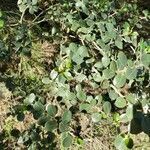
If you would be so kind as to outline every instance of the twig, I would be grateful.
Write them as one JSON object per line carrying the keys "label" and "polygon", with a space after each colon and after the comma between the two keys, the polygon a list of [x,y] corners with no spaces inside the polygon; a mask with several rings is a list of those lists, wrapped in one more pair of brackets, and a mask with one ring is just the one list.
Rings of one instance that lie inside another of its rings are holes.
{"label": "twig", "polygon": [[120,92],[114,85],[110,85],[110,87],[114,89],[117,94],[121,97],[126,97],[124,96],[120,93]]}
{"label": "twig", "polygon": [[22,13],[19,23],[22,24],[24,15],[25,15],[25,13],[28,8],[27,6],[24,11]]}
{"label": "twig", "polygon": [[20,17],[21,15],[18,13],[11,11],[4,11],[5,13],[10,14],[16,15]]}
{"label": "twig", "polygon": [[33,25],[37,19],[46,12],[52,8],[50,7],[48,8],[40,13],[40,14],[35,17],[36,18],[32,21]]}
{"label": "twig", "polygon": [[103,50],[95,43],[97,42],[92,42],[95,47],[100,51],[101,55],[103,55],[104,57],[105,54]]}

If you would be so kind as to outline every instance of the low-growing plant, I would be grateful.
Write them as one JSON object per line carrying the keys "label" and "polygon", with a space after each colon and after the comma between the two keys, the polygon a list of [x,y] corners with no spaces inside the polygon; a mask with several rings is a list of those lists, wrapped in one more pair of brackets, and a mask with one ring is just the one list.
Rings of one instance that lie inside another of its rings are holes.
{"label": "low-growing plant", "polygon": [[[51,1],[23,0],[19,0],[18,5],[21,17],[16,26],[9,28],[10,35],[15,37],[10,43],[6,42],[11,39],[9,35],[2,38],[0,42],[0,57],[6,61],[8,54],[7,49],[11,51],[9,58],[15,55],[18,59],[16,70],[11,69],[7,69],[3,75],[4,80],[10,76],[14,87],[12,90],[14,97],[21,96],[19,104],[13,107],[11,114],[17,117],[18,121],[23,121],[27,111],[33,115],[35,121],[31,127],[23,131],[20,135],[18,142],[30,150],[39,149],[69,149],[74,143],[80,146],[84,140],[84,136],[82,137],[81,131],[75,131],[82,126],[77,122],[82,114],[87,115],[89,120],[89,126],[94,125],[101,125],[102,122],[108,121],[119,129],[113,145],[120,150],[132,149],[135,141],[131,138],[131,134],[136,134],[143,132],[150,136],[150,118],[149,114],[150,100],[149,86],[150,74],[150,65],[149,40],[145,37],[145,33],[138,30],[145,31],[145,27],[142,22],[147,22],[149,18],[149,14],[148,10],[141,10],[136,3],[122,3],[114,1],[100,0]],[[55,52],[48,47],[43,47],[47,50],[42,50],[42,46],[43,41],[52,42],[60,48]],[[6,29],[2,17],[2,13],[0,11],[0,31],[4,26],[3,33]],[[120,130],[122,125],[129,128],[124,131]],[[50,64],[48,60],[53,57],[53,62]],[[40,41],[37,45],[36,39]]]}

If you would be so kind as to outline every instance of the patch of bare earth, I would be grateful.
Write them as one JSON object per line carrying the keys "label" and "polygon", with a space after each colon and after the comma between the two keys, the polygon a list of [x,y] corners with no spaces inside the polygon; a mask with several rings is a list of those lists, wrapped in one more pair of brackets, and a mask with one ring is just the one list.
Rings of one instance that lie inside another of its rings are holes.
{"label": "patch of bare earth", "polygon": [[57,52],[57,48],[56,44],[48,43],[50,42],[46,41],[42,43],[42,47],[40,48],[42,48],[42,52],[44,57],[44,61],[48,63],[49,64],[53,63],[53,60]]}
{"label": "patch of bare earth", "polygon": [[[117,130],[115,126],[110,123],[104,121],[98,124],[93,124],[90,118],[87,114],[81,113],[82,114],[78,114],[74,120],[77,120],[72,123],[72,126],[74,126],[74,132],[78,132],[79,133],[75,133],[81,138],[83,138],[84,142],[84,143],[82,146],[82,148],[76,145],[75,144],[72,148],[71,146],[71,150],[81,150],[79,149],[86,150],[113,150],[115,149],[113,144],[115,137],[117,133]],[[78,128],[78,131],[77,130]]]}
{"label": "patch of bare earth", "polygon": [[28,112],[28,113],[25,114],[25,116],[24,120],[20,122],[21,121],[17,121],[17,118],[13,126],[14,128],[20,130],[18,131],[22,132],[28,129],[29,129],[30,125],[36,122],[36,120],[34,119],[32,114]]}
{"label": "patch of bare earth", "polygon": [[28,129],[32,123],[35,123],[35,119],[34,119],[32,114],[28,112],[26,113],[23,121],[18,121],[17,118],[7,114],[10,112],[11,107],[15,106],[15,100],[12,99],[12,93],[8,90],[3,82],[0,82],[0,149],[3,148],[9,150],[15,150],[13,149],[23,150],[24,148],[24,146],[22,145],[18,145],[17,143],[17,139],[11,137],[11,132],[14,130],[18,130],[20,134],[21,133],[22,133]]}
{"label": "patch of bare earth", "polygon": [[111,124],[106,122],[102,122],[102,123],[96,125],[92,125],[91,131],[91,135],[89,137],[89,142],[88,140],[85,144],[85,149],[94,150],[113,150],[115,149],[113,144],[115,137],[117,133],[116,127],[115,127]]}
{"label": "patch of bare earth", "polygon": [[132,134],[131,137],[132,138],[134,142],[134,146],[133,149],[136,150],[149,150],[150,148],[150,137],[146,134],[143,132],[139,134]]}
{"label": "patch of bare earth", "polygon": [[11,102],[10,103],[11,96],[11,92],[8,90],[3,82],[0,82],[0,133],[3,129],[3,127],[6,117],[7,119],[7,114],[9,111],[10,104]]}

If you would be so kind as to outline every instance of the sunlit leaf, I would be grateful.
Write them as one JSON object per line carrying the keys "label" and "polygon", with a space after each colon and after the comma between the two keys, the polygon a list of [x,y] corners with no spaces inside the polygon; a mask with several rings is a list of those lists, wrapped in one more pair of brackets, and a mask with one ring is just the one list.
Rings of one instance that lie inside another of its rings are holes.
{"label": "sunlit leaf", "polygon": [[91,117],[92,117],[92,121],[95,123],[99,122],[100,120],[101,122],[102,117],[100,113],[93,113]]}
{"label": "sunlit leaf", "polygon": [[56,120],[50,120],[49,122],[48,120],[45,124],[45,130],[48,131],[52,131],[57,128],[58,124],[57,124]]}
{"label": "sunlit leaf", "polygon": [[32,104],[35,100],[36,97],[34,93],[31,93],[24,101],[25,104],[28,105]]}
{"label": "sunlit leaf", "polygon": [[42,79],[42,81],[44,84],[48,84],[51,83],[50,79],[47,77],[46,77]]}
{"label": "sunlit leaf", "polygon": [[117,150],[122,150],[120,149],[124,150],[128,150],[128,148],[126,146],[124,139],[121,135],[118,135],[115,139],[114,144]]}
{"label": "sunlit leaf", "polygon": [[134,115],[133,105],[132,104],[128,105],[128,106],[126,110],[126,115],[128,119],[128,121],[131,121],[133,119]]}
{"label": "sunlit leaf", "polygon": [[127,101],[128,101],[132,104],[136,104],[137,102],[135,95],[134,95],[131,93],[127,94],[126,97]]}
{"label": "sunlit leaf", "polygon": [[118,97],[115,102],[115,106],[119,108],[124,108],[126,105],[126,100],[124,98],[120,97]]}
{"label": "sunlit leaf", "polygon": [[103,75],[106,79],[110,79],[114,77],[115,76],[115,72],[113,70],[109,69],[105,69],[104,71],[103,69]]}
{"label": "sunlit leaf", "polygon": [[114,99],[118,98],[119,95],[113,90],[110,90],[109,93],[109,98],[110,96],[111,100],[116,100]]}
{"label": "sunlit leaf", "polygon": [[118,69],[122,69],[126,66],[127,62],[127,58],[125,54],[123,52],[119,52],[118,55],[117,65]]}
{"label": "sunlit leaf", "polygon": [[64,132],[69,131],[69,124],[68,123],[60,122],[59,124],[59,128],[60,132]]}
{"label": "sunlit leaf", "polygon": [[71,146],[73,137],[69,134],[68,133],[67,137],[64,138],[62,142],[62,145],[65,147],[70,147]]}
{"label": "sunlit leaf", "polygon": [[141,62],[144,63],[142,64],[148,67],[150,64],[150,54],[143,54],[141,58]]}
{"label": "sunlit leaf", "polygon": [[120,74],[116,75],[113,81],[113,84],[117,87],[119,88],[124,86],[126,82],[126,77],[123,75]]}
{"label": "sunlit leaf", "polygon": [[67,110],[68,111],[65,111],[62,117],[62,122],[65,123],[69,123],[70,122],[72,118],[72,114],[71,111]]}
{"label": "sunlit leaf", "polygon": [[91,105],[87,103],[82,103],[84,104],[80,104],[79,109],[81,111],[85,110],[85,111],[89,112],[91,108]]}
{"label": "sunlit leaf", "polygon": [[57,113],[57,107],[53,105],[48,105],[46,108],[46,109],[48,113],[48,115],[52,116],[53,118]]}
{"label": "sunlit leaf", "polygon": [[136,68],[132,68],[128,67],[126,71],[126,78],[130,80],[132,80],[136,78],[137,74],[137,69]]}
{"label": "sunlit leaf", "polygon": [[112,111],[111,110],[112,107],[110,102],[106,101],[103,105],[103,109],[106,114],[108,114]]}
{"label": "sunlit leaf", "polygon": [[106,56],[105,55],[102,59],[102,63],[104,67],[107,67],[110,63],[110,58],[109,58]]}
{"label": "sunlit leaf", "polygon": [[0,19],[0,28],[3,28],[4,26],[4,21]]}
{"label": "sunlit leaf", "polygon": [[123,49],[123,43],[121,39],[121,37],[117,37],[116,41],[115,39],[115,44],[119,49]]}

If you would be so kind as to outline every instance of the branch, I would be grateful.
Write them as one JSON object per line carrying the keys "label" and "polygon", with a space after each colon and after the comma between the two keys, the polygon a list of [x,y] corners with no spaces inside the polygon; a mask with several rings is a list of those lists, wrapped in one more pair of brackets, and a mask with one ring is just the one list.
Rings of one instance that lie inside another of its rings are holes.
{"label": "branch", "polygon": [[98,46],[96,42],[92,42],[95,47],[100,51],[101,55],[103,55],[104,57],[105,53],[99,46]]}
{"label": "branch", "polygon": [[124,96],[120,93],[120,92],[114,85],[110,85],[110,87],[114,89],[117,94],[121,97],[126,97]]}

